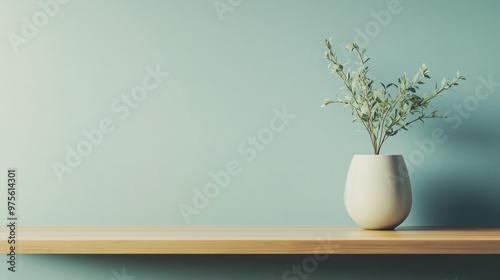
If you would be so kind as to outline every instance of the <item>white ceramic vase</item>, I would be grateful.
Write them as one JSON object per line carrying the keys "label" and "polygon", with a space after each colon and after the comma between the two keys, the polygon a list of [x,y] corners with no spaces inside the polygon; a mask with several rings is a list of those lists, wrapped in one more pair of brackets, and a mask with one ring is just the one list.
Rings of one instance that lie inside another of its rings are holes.
{"label": "white ceramic vase", "polygon": [[351,218],[360,226],[366,229],[393,229],[402,223],[407,217],[410,211],[412,203],[411,185],[406,165],[402,155],[355,155],[352,160],[348,171],[345,188],[344,197],[344,203],[347,211]]}

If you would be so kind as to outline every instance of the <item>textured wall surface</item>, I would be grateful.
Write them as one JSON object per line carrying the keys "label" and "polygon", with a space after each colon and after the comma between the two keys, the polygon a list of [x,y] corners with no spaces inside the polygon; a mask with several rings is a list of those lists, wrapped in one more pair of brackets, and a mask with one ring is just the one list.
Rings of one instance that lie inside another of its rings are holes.
{"label": "textured wall surface", "polygon": [[[331,37],[340,60],[353,61],[342,46],[354,40],[368,49],[372,77],[384,83],[395,82],[405,70],[411,77],[423,62],[429,66],[432,79],[424,91],[430,91],[443,77],[452,78],[458,69],[468,79],[436,101],[434,108],[451,116],[446,120],[432,120],[388,140],[381,153],[404,155],[410,168],[413,192],[413,209],[405,225],[500,226],[500,74],[499,1],[420,1],[414,0],[344,1],[148,0],[143,1],[53,0],[28,1],[2,0],[0,14],[0,175],[2,189],[6,189],[7,168],[18,168],[18,224],[25,225],[354,225],[343,207],[343,184],[352,155],[371,153],[368,135],[351,122],[351,113],[333,105],[319,109],[324,97],[336,98],[342,82],[328,72],[323,39]],[[1,279],[399,279],[498,279],[500,256],[331,256],[310,274],[282,277],[286,271],[303,262],[305,256],[19,256],[17,273],[8,272],[6,262],[0,268]],[[0,218],[3,224],[7,218],[5,190],[0,193]],[[435,141],[432,135],[437,128],[444,132],[444,141]]]}

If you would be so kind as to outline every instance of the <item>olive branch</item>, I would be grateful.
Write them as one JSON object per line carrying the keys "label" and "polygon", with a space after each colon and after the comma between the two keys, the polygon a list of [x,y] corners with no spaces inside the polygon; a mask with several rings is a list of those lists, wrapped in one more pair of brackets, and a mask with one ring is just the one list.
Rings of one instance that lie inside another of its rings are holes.
{"label": "olive branch", "polygon": [[[345,104],[344,108],[350,108],[354,117],[353,122],[359,122],[365,127],[369,134],[374,153],[378,156],[382,146],[389,137],[395,135],[402,130],[407,130],[414,123],[420,121],[424,123],[424,119],[439,118],[445,118],[434,110],[428,113],[431,101],[445,91],[457,86],[459,80],[466,80],[458,71],[454,78],[450,80],[443,79],[439,87],[436,82],[435,88],[431,93],[420,96],[416,94],[419,86],[424,84],[424,79],[430,79],[429,70],[424,63],[412,79],[408,79],[406,72],[398,79],[398,83],[381,84],[381,88],[374,88],[374,81],[366,76],[370,69],[366,64],[371,59],[365,56],[366,49],[361,50],[355,42],[345,46],[351,52],[355,52],[359,60],[357,71],[352,71],[344,68],[345,64],[340,63],[332,48],[331,39],[325,39],[326,48],[325,57],[330,62],[328,66],[332,74],[340,77],[344,85],[341,89],[347,91],[347,95],[336,100],[325,99],[321,107],[334,103]],[[397,92],[391,94],[390,89]]]}

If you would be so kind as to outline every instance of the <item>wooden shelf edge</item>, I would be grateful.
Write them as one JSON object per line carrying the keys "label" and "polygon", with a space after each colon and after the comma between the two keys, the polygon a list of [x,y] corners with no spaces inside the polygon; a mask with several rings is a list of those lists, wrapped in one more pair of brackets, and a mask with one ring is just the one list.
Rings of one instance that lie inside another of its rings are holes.
{"label": "wooden shelf edge", "polygon": [[[461,229],[415,228],[392,231],[368,231],[357,228],[343,227],[151,227],[147,228],[139,227],[25,227],[19,229],[16,244],[16,254],[500,254],[500,229]],[[7,231],[1,230],[0,253],[7,254],[10,246],[5,238]]]}

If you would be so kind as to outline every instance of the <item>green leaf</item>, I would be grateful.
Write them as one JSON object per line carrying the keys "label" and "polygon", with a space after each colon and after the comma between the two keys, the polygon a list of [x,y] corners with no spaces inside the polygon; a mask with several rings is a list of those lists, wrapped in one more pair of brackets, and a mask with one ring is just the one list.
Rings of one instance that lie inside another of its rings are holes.
{"label": "green leaf", "polygon": [[[444,91],[457,86],[459,81],[466,79],[457,72],[455,77],[448,82],[445,78],[441,83],[441,88],[435,83],[435,90],[422,97],[416,94],[420,89],[420,85],[424,84],[423,78],[430,79],[429,70],[425,64],[420,65],[418,72],[414,75],[412,80],[408,80],[406,72],[401,76],[397,78],[398,84],[392,83],[387,84],[381,83],[382,88],[377,89],[373,88],[374,81],[366,76],[371,69],[364,64],[371,59],[365,56],[366,49],[360,50],[358,45],[354,42],[346,46],[352,53],[355,49],[358,55],[357,69],[351,71],[350,67],[340,62],[333,50],[331,40],[325,39],[325,44],[327,48],[325,55],[328,62],[328,69],[342,80],[344,85],[343,92],[348,93],[344,98],[334,102],[328,99],[324,100],[322,107],[332,103],[339,103],[344,104],[344,108],[350,108],[351,114],[355,116],[352,122],[361,121],[368,130],[370,138],[374,147],[374,152],[378,153],[387,137],[396,135],[401,130],[408,130],[411,124],[418,121],[424,123],[424,118],[441,118],[435,110],[428,115],[427,111],[430,106],[430,101]],[[380,132],[384,136],[381,142],[376,142]],[[396,88],[390,93],[390,87]],[[344,68],[349,69],[344,72]]]}
{"label": "green leaf", "polygon": [[368,113],[369,109],[368,105],[366,104],[364,104],[361,108],[361,113],[364,114]]}
{"label": "green leaf", "polygon": [[414,84],[415,83],[419,80],[418,79],[420,73],[417,72],[414,77],[413,80]]}

